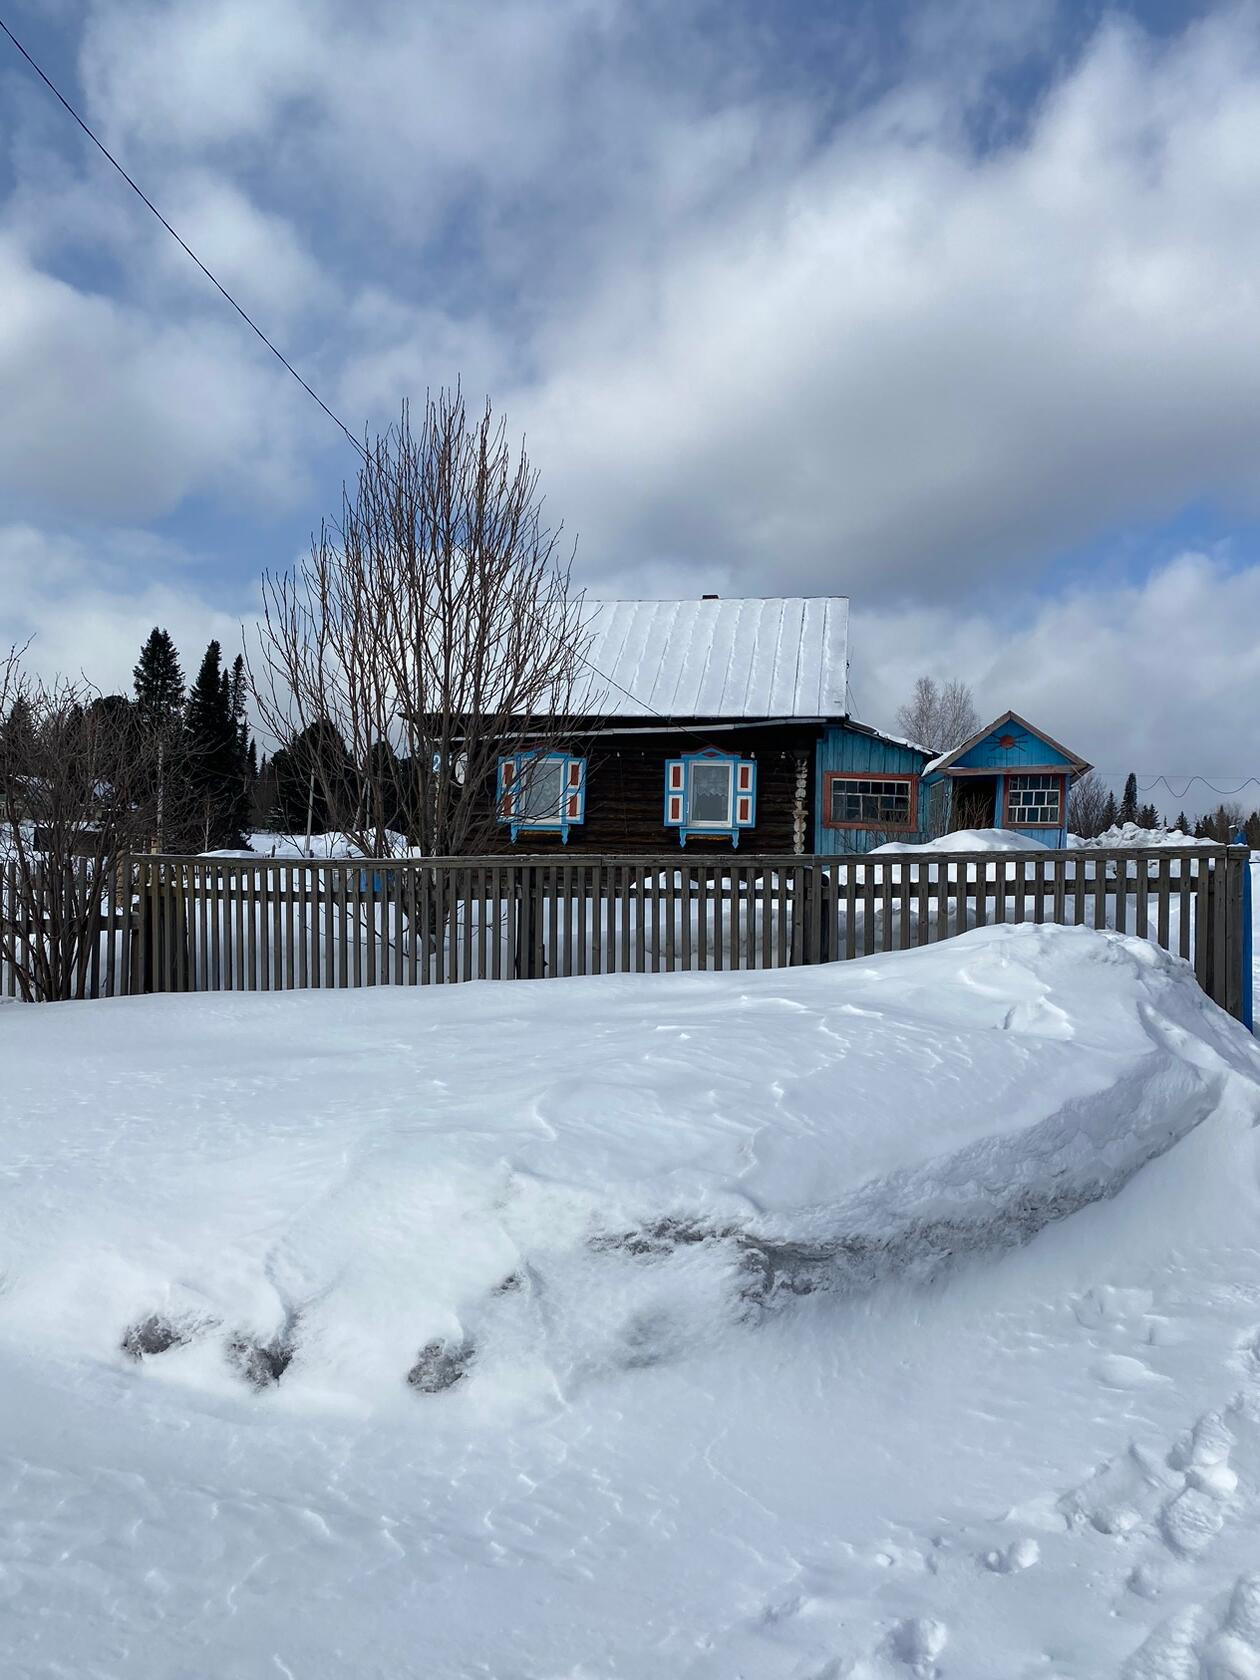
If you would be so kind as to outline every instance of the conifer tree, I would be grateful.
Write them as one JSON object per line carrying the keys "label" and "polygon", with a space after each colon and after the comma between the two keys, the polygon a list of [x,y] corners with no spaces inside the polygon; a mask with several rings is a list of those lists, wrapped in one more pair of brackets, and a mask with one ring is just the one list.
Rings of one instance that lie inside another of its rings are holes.
{"label": "conifer tree", "polygon": [[1126,779],[1119,811],[1119,815],[1121,823],[1137,823],[1139,815],[1137,778],[1135,773],[1130,772]]}
{"label": "conifer tree", "polygon": [[136,708],[140,718],[147,725],[161,727],[172,726],[178,721],[184,700],[184,680],[174,643],[166,630],[155,626],[144,643],[133,673]]}
{"label": "conifer tree", "polygon": [[247,680],[243,655],[236,654],[228,681],[228,707],[233,730],[235,791],[233,809],[233,823],[237,832],[242,834],[249,829],[252,809],[254,784],[257,776],[256,753],[249,731],[247,712]]}
{"label": "conifer tree", "polygon": [[176,647],[167,630],[154,626],[142,647],[138,661],[133,670],[135,717],[153,744],[152,773],[154,783],[150,805],[156,826],[152,842],[159,850],[188,841],[173,816],[178,808],[186,811],[188,791],[181,748],[181,715],[184,702],[184,679]]}
{"label": "conifer tree", "polygon": [[1105,832],[1116,825],[1119,819],[1119,814],[1114,792],[1109,792],[1103,814],[1101,832]]}
{"label": "conifer tree", "polygon": [[188,696],[184,728],[189,778],[195,793],[201,848],[207,850],[242,845],[240,795],[241,771],[238,730],[232,714],[232,684],[230,674],[222,669],[221,644],[211,640]]}
{"label": "conifer tree", "polygon": [[1176,818],[1175,827],[1178,831],[1188,835],[1190,834],[1190,828],[1187,816],[1183,809]]}

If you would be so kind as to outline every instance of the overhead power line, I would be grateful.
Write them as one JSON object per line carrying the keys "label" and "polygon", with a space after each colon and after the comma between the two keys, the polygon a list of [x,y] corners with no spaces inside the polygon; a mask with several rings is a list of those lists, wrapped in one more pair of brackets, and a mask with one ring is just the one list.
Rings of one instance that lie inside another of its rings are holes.
{"label": "overhead power line", "polygon": [[[367,449],[337,413],[330,407],[173,226],[4,21],[0,17],[0,30],[70,117],[233,310],[349,442],[359,458],[366,463],[369,459]],[[1260,777],[1245,777],[1236,788],[1221,788],[1205,777],[1196,775],[1186,778],[1186,786],[1179,794],[1172,788],[1166,775],[1160,774],[1139,787],[1145,793],[1161,785],[1175,798],[1184,798],[1190,787],[1200,783],[1222,796],[1231,797],[1250,785],[1260,785]],[[580,660],[594,675],[661,722],[675,728],[680,727],[673,716],[662,713],[628,689],[582,654]],[[856,718],[857,697],[850,680],[846,678],[846,701],[851,697]],[[682,725],[683,731],[698,741],[703,739],[697,731]],[[1103,775],[1118,776],[1128,773],[1123,771],[1099,771]]]}
{"label": "overhead power line", "polygon": [[[0,17],[0,30],[77,125],[212,285],[293,378],[347,439],[363,463],[369,460],[367,449],[340,417],[321,397],[162,213],[4,21]],[[675,719],[662,713],[623,686],[584,655],[578,655],[582,663],[596,676],[662,722],[677,727]],[[702,738],[694,730],[684,729],[698,741]]]}
{"label": "overhead power line", "polygon": [[0,17],[0,29],[78,126],[197,267],[288,372],[342,432],[362,458],[366,458],[364,447],[346,425],[324,402],[281,351],[181,236],[37,62]]}

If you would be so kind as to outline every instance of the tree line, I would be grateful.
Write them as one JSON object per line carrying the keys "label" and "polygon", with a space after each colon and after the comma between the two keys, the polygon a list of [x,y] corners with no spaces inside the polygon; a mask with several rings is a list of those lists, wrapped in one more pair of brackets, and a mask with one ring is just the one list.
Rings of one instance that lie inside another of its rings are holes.
{"label": "tree line", "polygon": [[193,683],[186,691],[178,655],[168,632],[155,626],[139,654],[132,694],[100,694],[84,681],[33,674],[16,646],[0,659],[0,954],[13,970],[24,998],[82,996],[86,954],[98,941],[102,886],[129,852],[233,849],[244,844],[256,774],[256,754],[246,718],[246,681],[243,658],[225,669],[219,642],[210,642]]}
{"label": "tree line", "polygon": [[1130,824],[1142,829],[1179,831],[1191,837],[1223,844],[1232,843],[1240,832],[1252,849],[1260,849],[1260,811],[1253,810],[1249,815],[1237,801],[1222,801],[1214,811],[1202,815],[1192,822],[1183,810],[1170,820],[1161,815],[1152,802],[1140,802],[1136,772],[1128,773],[1120,800],[1094,770],[1078,779],[1071,792],[1069,803],[1069,830],[1083,837],[1095,838],[1115,827]]}

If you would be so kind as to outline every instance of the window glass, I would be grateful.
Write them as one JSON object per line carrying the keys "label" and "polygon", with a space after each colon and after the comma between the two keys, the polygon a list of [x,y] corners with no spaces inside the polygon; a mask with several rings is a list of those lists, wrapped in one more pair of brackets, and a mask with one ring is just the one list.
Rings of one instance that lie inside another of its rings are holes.
{"label": "window glass", "polygon": [[518,814],[521,821],[559,819],[564,791],[566,764],[560,757],[525,761],[521,764],[518,800]]}
{"label": "window glass", "polygon": [[1059,826],[1061,822],[1061,783],[1057,776],[1019,776],[1008,779],[1007,821],[1014,826],[1025,824],[1033,826]]}
{"label": "window glass", "polygon": [[688,806],[688,821],[692,824],[729,825],[731,820],[731,790],[732,766],[728,763],[698,763],[691,764]]}
{"label": "window glass", "polygon": [[905,828],[910,826],[912,785],[909,781],[874,778],[837,778],[831,781],[831,822],[837,826],[868,825],[892,828]]}

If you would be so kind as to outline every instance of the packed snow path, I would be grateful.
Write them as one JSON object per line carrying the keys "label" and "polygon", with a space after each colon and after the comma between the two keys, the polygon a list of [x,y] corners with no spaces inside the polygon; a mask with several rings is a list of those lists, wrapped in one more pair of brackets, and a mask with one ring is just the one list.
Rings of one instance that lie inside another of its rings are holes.
{"label": "packed snow path", "polygon": [[1081,931],[1018,925],[861,963],[761,974],[476,985],[433,993],[172,997],[0,1011],[0,1395],[0,1672],[65,1677],[480,1676],[503,1680],[694,1677],[800,1680],[1074,1680],[1260,1676],[1260,1053],[1154,945]]}

